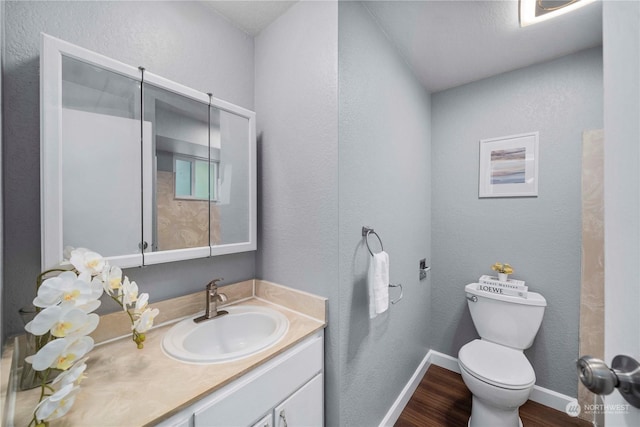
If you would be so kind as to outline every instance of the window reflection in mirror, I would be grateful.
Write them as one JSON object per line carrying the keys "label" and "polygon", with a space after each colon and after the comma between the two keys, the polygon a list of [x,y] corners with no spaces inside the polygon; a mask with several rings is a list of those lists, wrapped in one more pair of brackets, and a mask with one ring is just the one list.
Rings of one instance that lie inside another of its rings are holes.
{"label": "window reflection in mirror", "polygon": [[62,60],[61,162],[63,246],[88,247],[106,256],[112,256],[139,253],[142,234],[142,225],[140,219],[141,193],[141,179],[139,167],[141,161],[140,138],[140,83],[132,79],[63,55]]}
{"label": "window reflection in mirror", "polygon": [[219,162],[193,156],[186,156],[174,155],[174,177],[175,199],[191,199],[217,201],[217,196],[218,166]]}
{"label": "window reflection in mirror", "polygon": [[152,236],[147,251],[160,251],[210,246],[219,239],[219,224],[210,224],[210,211],[209,200],[216,200],[215,188],[209,185],[215,181],[220,157],[219,143],[216,148],[213,132],[211,147],[209,143],[210,136],[209,125],[219,136],[219,112],[214,109],[209,113],[209,105],[144,82],[144,120],[151,123],[151,140],[152,164],[143,165],[143,174],[151,175],[144,181],[152,183],[151,188],[145,185],[143,191],[152,194],[143,210],[151,214]]}

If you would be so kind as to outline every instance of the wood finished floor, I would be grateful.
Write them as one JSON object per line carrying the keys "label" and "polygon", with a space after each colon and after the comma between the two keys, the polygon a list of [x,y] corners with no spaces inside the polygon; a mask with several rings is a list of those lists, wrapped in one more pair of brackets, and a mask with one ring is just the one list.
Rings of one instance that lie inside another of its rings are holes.
{"label": "wood finished floor", "polygon": [[[438,426],[455,427],[466,427],[471,411],[472,396],[459,374],[432,364],[396,423],[394,427],[434,427]],[[590,427],[591,423],[577,418],[573,418],[562,412],[547,407],[530,400],[520,408],[520,414],[524,427],[562,427],[571,426]]]}

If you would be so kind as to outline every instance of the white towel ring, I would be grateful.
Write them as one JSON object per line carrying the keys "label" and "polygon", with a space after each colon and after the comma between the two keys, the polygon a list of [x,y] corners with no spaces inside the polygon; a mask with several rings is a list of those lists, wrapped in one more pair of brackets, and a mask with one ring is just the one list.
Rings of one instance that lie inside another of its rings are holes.
{"label": "white towel ring", "polygon": [[365,226],[363,226],[362,229],[362,236],[365,237],[365,241],[368,249],[372,257],[374,254],[369,244],[369,242],[368,238],[370,234],[374,234],[377,238],[379,241],[381,247],[381,251],[384,251],[383,244],[379,235],[375,232],[373,228]]}

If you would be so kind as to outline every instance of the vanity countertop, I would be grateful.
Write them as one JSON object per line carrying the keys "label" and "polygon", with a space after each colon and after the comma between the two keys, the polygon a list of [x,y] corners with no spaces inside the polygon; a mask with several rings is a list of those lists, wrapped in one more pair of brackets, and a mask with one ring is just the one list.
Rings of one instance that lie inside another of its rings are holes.
{"label": "vanity countertop", "polygon": [[[147,333],[144,349],[138,350],[129,337],[109,340],[95,347],[89,354],[87,377],[81,384],[81,389],[70,412],[60,419],[50,423],[51,427],[88,425],[131,426],[153,425],[165,419],[280,354],[326,326],[326,299],[264,281],[254,280],[239,283],[235,293],[231,285],[219,288],[222,293],[232,294],[229,305],[248,305],[267,306],[284,314],[290,322],[288,331],[282,339],[272,347],[244,359],[224,363],[201,365],[183,363],[170,358],[164,354],[160,344],[164,335],[179,318],[197,313],[200,305],[198,298],[204,303],[203,291],[189,296],[150,305],[161,309],[161,314],[165,306],[171,313],[167,313],[159,320],[165,323]],[[28,426],[40,392],[38,388],[16,393],[15,426]],[[103,316],[96,341],[109,338],[105,328],[117,329]],[[190,308],[178,310],[171,308],[186,299],[191,300]],[[176,316],[171,320],[167,320],[166,316]]]}

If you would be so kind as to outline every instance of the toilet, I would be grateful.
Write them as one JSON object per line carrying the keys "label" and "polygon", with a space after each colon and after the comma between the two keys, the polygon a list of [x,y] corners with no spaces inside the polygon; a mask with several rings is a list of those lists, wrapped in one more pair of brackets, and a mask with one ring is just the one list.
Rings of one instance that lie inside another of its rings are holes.
{"label": "toilet", "polygon": [[546,301],[542,295],[534,292],[528,292],[527,298],[515,297],[478,290],[476,282],[465,286],[466,297],[473,322],[481,338],[469,342],[459,350],[458,361],[463,381],[472,394],[472,410],[468,425],[472,427],[512,427],[523,426],[519,416],[519,407],[526,402],[535,384],[535,372],[522,351],[531,346],[542,322]]}

